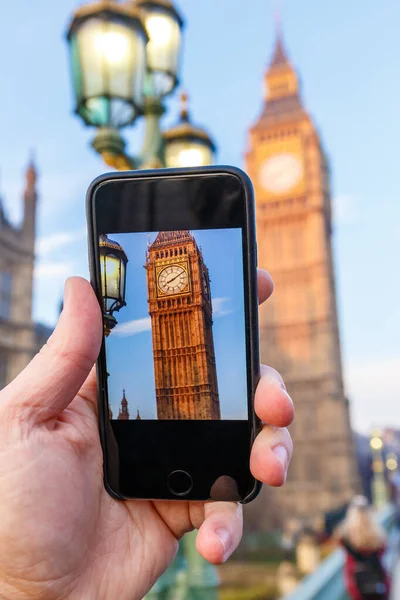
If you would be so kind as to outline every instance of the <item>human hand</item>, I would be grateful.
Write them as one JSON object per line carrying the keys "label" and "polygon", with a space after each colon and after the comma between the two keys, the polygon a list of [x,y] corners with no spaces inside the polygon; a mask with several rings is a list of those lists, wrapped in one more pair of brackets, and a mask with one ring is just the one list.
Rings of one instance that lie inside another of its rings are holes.
{"label": "human hand", "polygon": [[[198,529],[197,548],[204,558],[215,564],[225,561],[238,545],[242,532],[242,506],[230,502],[144,501],[118,501],[110,497],[103,487],[102,452],[98,433],[96,380],[93,365],[99,352],[102,336],[101,312],[91,286],[82,278],[72,278],[66,282],[64,308],[55,332],[42,350],[16,379],[0,393],[0,598],[10,600],[28,599],[43,600],[75,599],[94,600],[140,600],[171,562],[177,550],[179,537],[194,528]],[[277,486],[284,484],[293,446],[286,428],[293,419],[293,405],[278,374],[270,367],[263,367],[255,399],[255,410],[265,425],[255,441],[251,456],[251,469],[254,476],[268,485]],[[261,303],[272,293],[272,282],[267,273],[259,271],[259,294]]]}

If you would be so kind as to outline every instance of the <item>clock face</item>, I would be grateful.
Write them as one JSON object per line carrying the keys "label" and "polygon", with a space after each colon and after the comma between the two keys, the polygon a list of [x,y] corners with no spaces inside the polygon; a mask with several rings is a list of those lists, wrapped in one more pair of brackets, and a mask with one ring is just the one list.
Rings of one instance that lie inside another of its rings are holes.
{"label": "clock face", "polygon": [[290,190],[298,183],[301,178],[303,171],[302,163],[296,155],[288,152],[274,155],[266,160],[262,165],[260,171],[260,182],[264,189],[275,194],[280,194]]}
{"label": "clock face", "polygon": [[178,265],[170,265],[165,268],[159,273],[158,280],[158,285],[160,290],[165,294],[176,294],[181,292],[187,287],[188,281],[188,277],[187,272],[182,266]]}

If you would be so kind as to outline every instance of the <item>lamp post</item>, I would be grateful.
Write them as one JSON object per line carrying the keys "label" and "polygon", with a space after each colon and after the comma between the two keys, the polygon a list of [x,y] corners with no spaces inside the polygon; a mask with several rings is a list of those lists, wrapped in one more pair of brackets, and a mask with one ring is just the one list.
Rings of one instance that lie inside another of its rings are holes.
{"label": "lamp post", "polygon": [[109,239],[105,234],[101,234],[99,243],[100,263],[102,292],[103,308],[104,334],[108,336],[117,323],[114,312],[117,312],[126,305],[125,299],[126,279],[126,267],[128,260],[126,255],[120,244]]}
{"label": "lamp post", "polygon": [[[175,126],[165,131],[161,130],[161,119],[166,111],[165,100],[178,86],[183,20],[171,0],[99,0],[76,9],[66,35],[70,50],[76,113],[87,126],[97,128],[91,145],[109,167],[120,170],[167,167],[198,166],[210,164],[214,161],[215,144],[205,130],[192,124],[189,118],[187,94],[182,94],[179,120]],[[176,600],[181,599],[212,600],[217,597],[218,578],[215,569],[197,553],[194,532],[187,535],[181,543],[176,560],[148,594],[147,598]],[[113,314],[125,305],[126,255],[121,247],[104,236],[101,258],[107,287],[103,286],[105,335],[108,335],[117,322]],[[126,143],[120,131],[141,118],[145,121],[144,141],[139,155],[132,156],[126,152]]]}
{"label": "lamp post", "polygon": [[370,445],[372,453],[372,469],[373,473],[372,486],[372,497],[374,506],[379,509],[386,505],[388,500],[387,495],[387,490],[385,478],[385,465],[383,457],[383,446],[384,446],[380,430],[375,430],[372,434],[370,440]]}

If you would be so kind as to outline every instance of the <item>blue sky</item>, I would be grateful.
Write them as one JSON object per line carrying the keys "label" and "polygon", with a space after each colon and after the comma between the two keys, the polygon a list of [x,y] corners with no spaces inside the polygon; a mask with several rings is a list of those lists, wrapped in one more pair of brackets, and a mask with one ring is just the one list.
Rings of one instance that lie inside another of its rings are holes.
{"label": "blue sky", "polygon": [[[368,0],[327,2],[286,0],[283,4],[283,28],[288,51],[302,79],[304,101],[319,129],[330,158],[333,176],[334,240],[341,333],[346,388],[352,404],[353,423],[359,429],[388,424],[400,426],[399,385],[400,278],[398,272],[400,225],[400,203],[399,158],[400,120],[398,115],[400,47],[400,3],[396,0]],[[6,6],[0,24],[2,63],[0,171],[2,191],[12,218],[19,220],[24,168],[31,148],[35,148],[40,172],[39,238],[35,290],[35,318],[54,324],[65,277],[71,274],[87,275],[85,235],[84,195],[89,182],[106,168],[88,146],[94,133],[85,129],[74,115],[64,31],[78,0],[19,0]],[[191,96],[193,119],[207,127],[218,145],[218,162],[242,166],[248,128],[258,116],[262,103],[262,78],[274,45],[273,0],[254,0],[246,4],[241,0],[182,0],[178,3],[186,21],[181,80]],[[140,125],[125,132],[132,151],[139,148],[143,132]],[[164,124],[174,120],[179,106],[175,95],[169,102],[170,114]]]}
{"label": "blue sky", "polygon": [[[242,243],[240,229],[208,230],[192,232],[203,254],[204,261],[209,270],[213,305],[213,331],[221,414],[222,419],[247,419],[247,394],[243,281]],[[126,298],[127,306],[115,314],[118,324],[107,340],[107,368],[109,372],[109,397],[114,417],[118,414],[123,388],[125,388],[131,416],[135,416],[138,408],[142,418],[150,419],[157,418],[152,347],[151,324],[148,312],[146,273],[144,268],[148,238],[147,233],[126,234],[110,234],[109,237],[122,245],[128,257]],[[154,241],[156,233],[150,236],[150,241]]]}

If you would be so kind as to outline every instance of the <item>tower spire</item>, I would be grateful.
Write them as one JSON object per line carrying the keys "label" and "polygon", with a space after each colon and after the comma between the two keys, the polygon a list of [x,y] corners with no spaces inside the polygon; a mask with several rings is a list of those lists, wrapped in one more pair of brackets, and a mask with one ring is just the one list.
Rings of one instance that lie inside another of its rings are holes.
{"label": "tower spire", "polygon": [[25,173],[24,205],[24,232],[28,235],[31,244],[34,244],[34,240],[36,216],[36,208],[38,197],[36,186],[38,176],[35,161],[34,153],[31,149],[29,160]]}
{"label": "tower spire", "polygon": [[129,407],[128,402],[126,398],[125,391],[125,389],[123,389],[123,394],[121,402],[121,406],[118,417],[118,420],[129,420],[130,416],[129,411]]}
{"label": "tower spire", "polygon": [[302,113],[302,105],[300,95],[299,83],[296,71],[289,60],[283,40],[281,20],[280,0],[276,0],[275,7],[275,43],[271,60],[267,69],[264,79],[264,98],[265,102],[262,115],[262,120],[281,118],[283,114],[293,113]]}
{"label": "tower spire", "polygon": [[26,184],[25,193],[31,194],[35,192],[36,183],[37,179],[37,171],[35,163],[35,154],[33,150],[31,150],[28,164],[26,172]]}
{"label": "tower spire", "polygon": [[273,54],[272,59],[270,65],[271,67],[284,65],[288,63],[288,59],[285,47],[284,48],[282,25],[282,17],[281,0],[275,0],[275,10],[274,14],[275,30],[275,45]]}

